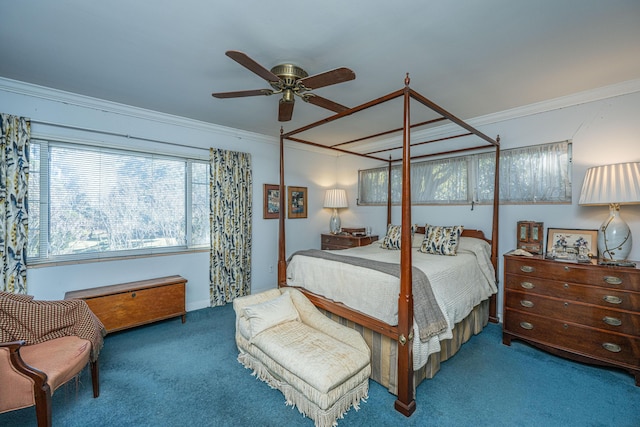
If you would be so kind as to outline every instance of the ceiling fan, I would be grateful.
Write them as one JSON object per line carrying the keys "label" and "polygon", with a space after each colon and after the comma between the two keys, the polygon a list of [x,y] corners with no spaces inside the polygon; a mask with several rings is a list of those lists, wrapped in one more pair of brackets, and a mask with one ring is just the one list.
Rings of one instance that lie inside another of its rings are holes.
{"label": "ceiling fan", "polygon": [[350,69],[343,67],[310,76],[305,70],[293,64],[287,63],[274,66],[271,70],[267,70],[244,53],[237,51],[226,51],[226,55],[238,63],[267,81],[273,89],[263,89],[215,93],[211,96],[218,98],[230,98],[278,94],[282,93],[282,97],[279,101],[278,121],[282,122],[291,120],[296,95],[305,101],[320,107],[336,112],[344,111],[348,108],[318,95],[310,91],[323,87],[355,79],[355,73]]}

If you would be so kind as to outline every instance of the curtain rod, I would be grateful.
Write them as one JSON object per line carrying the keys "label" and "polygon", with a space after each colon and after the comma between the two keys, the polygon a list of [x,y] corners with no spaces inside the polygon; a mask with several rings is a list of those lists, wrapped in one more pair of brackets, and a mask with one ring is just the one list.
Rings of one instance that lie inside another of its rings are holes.
{"label": "curtain rod", "polygon": [[129,139],[133,139],[141,141],[150,142],[174,146],[205,151],[209,152],[208,148],[195,147],[187,145],[150,138],[140,137],[133,135],[109,131],[94,129],[71,125],[67,125],[58,123],[29,119],[31,123],[61,128],[83,131],[112,136],[121,137]]}

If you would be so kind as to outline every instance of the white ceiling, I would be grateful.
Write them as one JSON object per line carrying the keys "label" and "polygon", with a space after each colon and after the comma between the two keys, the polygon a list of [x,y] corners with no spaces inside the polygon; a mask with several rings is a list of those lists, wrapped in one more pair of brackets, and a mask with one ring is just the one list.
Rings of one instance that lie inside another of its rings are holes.
{"label": "white ceiling", "polygon": [[[208,0],[109,0],[23,0],[3,2],[0,11],[0,76],[21,81],[277,137],[281,124],[277,120],[278,96],[225,99],[213,99],[212,92],[268,88],[268,83],[224,55],[227,50],[240,50],[268,69],[282,62],[296,63],[312,75],[342,66],[350,67],[358,77],[352,81],[316,90],[318,94],[350,108],[404,87],[405,73],[410,73],[411,87],[464,120],[604,86],[640,78],[640,0],[383,0],[355,1],[333,0],[274,3],[261,0],[212,1]],[[292,122],[283,123],[285,132],[334,114],[297,99]],[[385,126],[401,126],[401,109],[393,114],[370,114],[364,128],[385,122]]]}

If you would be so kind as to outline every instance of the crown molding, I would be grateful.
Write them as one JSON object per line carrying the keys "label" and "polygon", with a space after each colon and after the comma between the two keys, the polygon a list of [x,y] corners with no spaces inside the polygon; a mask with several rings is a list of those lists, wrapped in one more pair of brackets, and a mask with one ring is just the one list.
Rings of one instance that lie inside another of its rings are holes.
{"label": "crown molding", "polygon": [[[477,128],[482,126],[534,115],[583,104],[630,94],[640,92],[640,79],[635,79],[569,95],[522,106],[466,120],[464,121],[470,125]],[[421,131],[412,132],[411,136],[412,140],[424,139],[425,140],[452,135],[459,131],[460,127],[453,122]],[[402,135],[396,136],[384,139],[368,144],[367,148],[372,151],[385,148],[392,144],[402,144]],[[337,153],[338,156],[349,155],[344,153]]]}
{"label": "crown molding", "polygon": [[74,106],[96,110],[144,120],[188,128],[200,131],[211,132],[228,136],[239,139],[250,139],[273,144],[279,142],[276,137],[250,132],[192,119],[119,103],[64,91],[6,78],[0,76],[0,91],[4,91],[55,102],[60,102]]}
{"label": "crown molding", "polygon": [[[464,121],[472,126],[477,128],[482,126],[534,115],[583,104],[630,94],[640,92],[640,78],[619,83],[548,100],[543,101],[466,120]],[[455,124],[450,123],[443,125],[412,133],[412,139],[430,139],[438,137],[452,135],[461,129]],[[389,139],[379,141],[370,146],[373,151],[379,145],[381,149],[393,142],[398,143],[402,141],[400,135]]]}
{"label": "crown molding", "polygon": [[[225,135],[240,139],[249,139],[274,144],[278,144],[278,139],[272,136],[246,131],[136,107],[37,85],[0,77],[0,91],[10,92],[23,95],[95,110],[109,112],[125,116]],[[609,98],[640,92],[640,79],[635,79],[599,88],[539,102],[466,120],[470,125],[477,127],[551,111]],[[416,138],[432,138],[436,136],[450,134],[458,130],[458,126],[454,124],[448,124],[417,132],[412,135]],[[380,141],[374,145],[384,146],[398,141],[398,136]],[[316,151],[327,152],[324,148],[309,151]]]}

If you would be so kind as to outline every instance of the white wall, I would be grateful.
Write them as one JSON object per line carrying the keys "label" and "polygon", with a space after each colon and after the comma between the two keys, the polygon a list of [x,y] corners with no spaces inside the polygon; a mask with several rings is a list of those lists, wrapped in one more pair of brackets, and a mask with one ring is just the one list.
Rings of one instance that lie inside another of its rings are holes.
{"label": "white wall", "polygon": [[[34,136],[97,141],[114,146],[133,146],[170,153],[185,153],[208,159],[208,148],[212,147],[251,152],[253,164],[254,215],[253,219],[252,292],[276,287],[278,220],[262,220],[262,185],[279,183],[279,138],[248,133],[7,80],[0,78],[0,112],[29,117],[34,121],[32,132]],[[577,204],[583,177],[588,167],[602,164],[640,160],[640,81],[627,84],[471,120],[480,130],[491,136],[500,135],[502,149],[565,140],[573,140],[573,203],[569,205],[504,205],[500,207],[499,253],[503,254],[516,245],[516,221],[525,219],[544,222],[545,227],[596,229],[607,216],[607,207],[582,207]],[[381,235],[385,232],[386,208],[357,206],[357,170],[380,165],[373,161],[353,156],[336,156],[288,144],[285,152],[287,185],[308,187],[308,219],[287,219],[287,256],[299,249],[320,247],[319,234],[327,231],[331,210],[322,208],[325,189],[339,186],[347,189],[350,207],[340,211],[343,226],[372,226],[373,232]],[[28,268],[28,291],[41,299],[61,299],[66,291],[175,274],[188,278],[187,310],[208,306],[208,253],[194,253],[115,261],[108,261],[59,266]],[[491,233],[491,209],[485,206],[463,207],[414,207],[413,221],[448,224],[457,223]],[[640,205],[622,207],[622,214],[637,238],[629,258],[640,260]],[[48,122],[182,144],[190,147],[180,147],[43,125],[35,122]],[[395,208],[393,218],[399,218],[399,209]],[[498,274],[502,278],[502,259]]]}
{"label": "white wall", "polygon": [[[186,154],[204,159],[209,159],[208,147],[248,152],[252,154],[253,178],[252,293],[277,286],[277,259],[278,221],[262,219],[263,184],[279,184],[279,138],[244,132],[94,99],[0,78],[0,112],[29,117],[32,121],[32,136],[73,141],[88,141],[117,147],[146,149],[169,154]],[[187,309],[192,310],[209,306],[209,252],[198,252],[140,258],[61,265],[29,267],[27,275],[28,292],[40,299],[61,299],[67,291],[94,287],[177,274],[187,278]],[[319,235],[329,220],[329,213],[322,209],[323,189],[335,184],[336,156],[330,153],[320,153],[298,148],[287,148],[284,153],[288,163],[285,180],[288,185],[308,187],[308,219],[287,219],[287,254],[297,249],[320,246]],[[183,146],[144,141],[144,139],[164,141]],[[81,131],[72,127],[97,130],[101,132]],[[131,137],[107,135],[103,132],[110,132]]]}
{"label": "white wall", "polygon": [[[611,88],[614,96],[602,99],[601,91],[593,95],[597,100],[571,105],[572,99],[561,102],[555,100],[547,105],[537,105],[531,108],[532,113],[523,115],[522,111],[513,111],[518,117],[495,120],[488,117],[475,120],[479,129],[486,134],[492,136],[500,135],[502,149],[566,140],[573,140],[572,185],[572,205],[500,205],[499,230],[499,256],[516,247],[516,222],[520,220],[532,220],[544,222],[546,239],[546,228],[597,229],[608,216],[608,207],[581,207],[578,203],[582,182],[587,168],[592,166],[640,160],[640,92],[636,81],[630,94],[618,94],[620,88]],[[350,207],[341,214],[343,224],[356,223],[362,225],[371,225],[374,232],[384,236],[386,219],[386,207],[368,207],[356,205],[357,189],[357,170],[381,165],[370,160],[351,156],[341,156],[338,161],[339,184],[347,189]],[[462,224],[469,228],[481,228],[490,238],[491,228],[491,208],[484,206],[476,206],[473,211],[467,206],[441,207],[417,206],[412,209],[412,222],[449,225]],[[628,205],[621,208],[621,215],[629,225],[636,240],[628,259],[640,260],[640,205]],[[393,221],[400,221],[400,208],[393,208]],[[499,263],[499,278],[503,277],[502,262],[500,258]],[[578,100],[589,99],[590,94],[583,94]],[[509,116],[510,112],[504,112],[500,117]],[[544,112],[545,107],[553,109]],[[501,314],[501,297],[499,308]]]}

